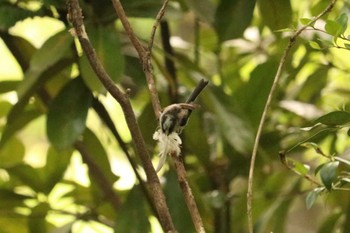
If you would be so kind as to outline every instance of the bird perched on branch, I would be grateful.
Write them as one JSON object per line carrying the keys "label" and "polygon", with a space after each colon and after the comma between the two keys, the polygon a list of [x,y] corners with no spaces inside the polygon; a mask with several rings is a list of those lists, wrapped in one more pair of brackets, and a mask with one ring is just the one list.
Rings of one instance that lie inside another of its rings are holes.
{"label": "bird perched on branch", "polygon": [[180,147],[183,142],[179,136],[186,125],[191,114],[193,110],[200,105],[193,103],[202,90],[205,88],[209,81],[201,80],[200,82],[191,94],[185,103],[172,104],[164,108],[159,118],[159,126],[153,136],[153,139],[158,141],[160,160],[156,169],[157,173],[161,169],[165,162],[168,154],[174,153],[178,156],[180,155],[181,151]]}

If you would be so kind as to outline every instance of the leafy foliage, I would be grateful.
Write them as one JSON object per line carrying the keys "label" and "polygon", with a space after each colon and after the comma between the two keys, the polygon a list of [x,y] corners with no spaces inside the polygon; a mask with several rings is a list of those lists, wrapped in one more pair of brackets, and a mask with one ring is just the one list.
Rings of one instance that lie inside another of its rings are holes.
{"label": "leafy foliage", "polygon": [[[158,232],[152,205],[143,183],[135,180],[142,176],[142,171],[120,108],[98,81],[78,43],[69,32],[66,1],[54,0],[13,1],[1,0],[0,5],[0,36],[10,55],[2,55],[0,61],[16,63],[21,77],[12,78],[6,66],[4,71],[0,69],[0,218],[1,232],[82,232],[99,228],[103,232]],[[256,131],[281,57],[288,42],[290,32],[303,25],[308,25],[316,15],[325,9],[329,1],[280,0],[219,0],[191,1],[171,0],[163,20],[169,24],[171,38],[162,38],[171,42],[173,52],[166,50],[158,36],[165,36],[162,26],[156,37],[152,59],[162,107],[174,101],[173,87],[179,102],[183,102],[201,77],[210,80],[210,85],[197,100],[201,107],[194,111],[182,135],[183,143],[182,153],[188,173],[188,177],[203,219],[207,232],[246,232],[246,190],[249,164]],[[295,232],[298,228],[308,232],[349,232],[349,207],[350,159],[348,155],[350,114],[349,109],[349,54],[348,3],[337,2],[332,12],[308,27],[298,38],[287,59],[281,81],[264,129],[256,161],[254,187],[254,204],[255,232]],[[128,39],[117,18],[111,1],[81,1],[87,33],[103,65],[116,84],[124,89],[130,89],[130,98],[146,143],[156,163],[157,153],[152,136],[157,124],[152,109],[142,68]],[[193,227],[170,161],[160,173],[171,214],[179,232],[193,232]],[[162,4],[160,0],[121,1],[136,33],[140,38],[148,38],[151,32],[154,18]],[[53,31],[39,48],[35,46],[34,39],[19,30],[18,25],[25,24],[28,29],[42,28],[41,23],[49,19],[65,27]],[[78,141],[91,156],[92,164],[77,146]],[[175,64],[176,72],[170,73],[165,57]],[[112,195],[105,190],[112,190],[118,200],[111,200]],[[282,151],[282,162],[278,158],[278,151]],[[32,18],[41,20],[38,25]],[[312,220],[305,223],[304,218]]]}

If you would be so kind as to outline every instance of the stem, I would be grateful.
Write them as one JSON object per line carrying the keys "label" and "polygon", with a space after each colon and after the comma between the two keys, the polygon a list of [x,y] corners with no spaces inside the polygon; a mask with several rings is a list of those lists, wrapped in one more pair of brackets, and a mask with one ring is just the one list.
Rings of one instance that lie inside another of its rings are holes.
{"label": "stem", "polygon": [[254,168],[258,149],[261,136],[266,119],[269,111],[271,107],[272,99],[274,98],[276,90],[284,68],[286,60],[292,47],[295,43],[297,38],[304,30],[312,25],[320,18],[331,10],[336,2],[336,0],[332,0],[332,1],[326,8],[326,9],[306,25],[294,33],[290,39],[288,44],[282,56],[270,91],[261,117],[256,135],[251,158],[249,173],[248,181],[247,202],[248,227],[249,233],[253,233],[253,218],[252,214],[253,196],[253,188]]}

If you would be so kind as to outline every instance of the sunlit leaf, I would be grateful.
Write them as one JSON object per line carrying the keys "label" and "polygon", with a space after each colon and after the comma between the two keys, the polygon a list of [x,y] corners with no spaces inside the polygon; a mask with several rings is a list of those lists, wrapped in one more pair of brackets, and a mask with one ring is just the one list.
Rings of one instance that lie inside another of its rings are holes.
{"label": "sunlit leaf", "polygon": [[67,84],[53,100],[49,109],[47,117],[47,135],[52,144],[57,148],[62,149],[69,148],[85,130],[85,123],[88,110],[92,102],[92,94],[86,86],[81,78],[76,78]]}
{"label": "sunlit leaf", "polygon": [[309,43],[310,47],[314,49],[319,50],[321,49],[320,45],[315,41],[309,41]]}
{"label": "sunlit leaf", "polygon": [[332,185],[334,180],[336,179],[337,171],[337,170],[339,163],[338,161],[333,161],[335,162],[330,162],[325,164],[320,170],[320,175],[322,182],[329,191],[332,189]]}
{"label": "sunlit leaf", "polygon": [[315,122],[319,122],[326,125],[330,126],[334,126],[348,124],[350,121],[350,113],[345,111],[335,111],[326,114],[317,119]]}
{"label": "sunlit leaf", "polygon": [[215,24],[215,29],[221,42],[227,40],[236,38],[241,36],[246,28],[248,27],[251,22],[255,5],[255,0],[221,0],[216,10],[214,26]]}
{"label": "sunlit leaf", "polygon": [[337,37],[341,34],[343,29],[341,24],[336,21],[331,20],[327,20],[325,26],[325,28],[326,32],[335,37]]}
{"label": "sunlit leaf", "polygon": [[17,165],[21,163],[24,157],[25,153],[25,149],[23,144],[21,141],[14,137],[12,137],[0,150],[0,168],[6,168],[11,167]]}
{"label": "sunlit leaf", "polygon": [[313,19],[307,18],[300,18],[300,22],[304,25],[308,25],[312,20]]}

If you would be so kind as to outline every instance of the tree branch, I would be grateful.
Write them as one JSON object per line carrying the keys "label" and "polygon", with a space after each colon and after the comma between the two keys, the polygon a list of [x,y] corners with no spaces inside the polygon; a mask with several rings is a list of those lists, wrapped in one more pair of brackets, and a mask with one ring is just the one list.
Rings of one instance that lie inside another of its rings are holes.
{"label": "tree branch", "polygon": [[183,193],[187,207],[188,208],[194,225],[197,233],[205,233],[205,231],[201,217],[198,210],[196,202],[193,195],[190,187],[188,183],[186,175],[186,171],[183,163],[182,156],[179,156],[175,154],[177,153],[172,153],[171,155],[174,162],[179,183]]}
{"label": "tree branch", "polygon": [[151,35],[151,41],[149,45],[147,50],[143,47],[137,38],[131,27],[124,10],[119,0],[112,0],[115,10],[119,17],[122,23],[131,42],[134,46],[138,53],[140,61],[141,61],[146,78],[151,98],[152,104],[156,117],[159,118],[161,111],[161,107],[159,99],[157,90],[155,85],[153,72],[151,62],[151,50],[153,43],[153,39],[155,31],[159,22],[164,14],[165,9],[167,5],[168,0],[165,1],[161,9],[158,14],[156,21],[153,27],[154,28]]}
{"label": "tree branch", "polygon": [[275,95],[276,90],[282,74],[287,58],[292,47],[295,43],[297,38],[304,30],[312,25],[319,19],[324,15],[330,12],[337,0],[333,0],[326,8],[323,12],[322,12],[306,25],[301,28],[294,33],[291,37],[287,46],[285,49],[280,61],[277,71],[274,78],[274,81],[270,90],[260,121],[256,135],[251,158],[249,173],[248,181],[247,200],[248,229],[249,233],[253,233],[253,218],[252,214],[253,198],[253,188],[254,168],[258,149],[261,136],[266,119],[271,106],[272,101]]}
{"label": "tree branch", "polygon": [[[68,0],[69,17],[74,27],[74,31],[89,61],[91,66],[106,89],[118,102],[121,106],[137,152],[140,158],[147,177],[147,181],[152,195],[153,202],[157,210],[159,221],[165,232],[176,232],[174,225],[172,221],[158,177],[155,171],[148,152],[134,113],[128,97],[128,93],[123,93],[114,83],[106,72],[98,58],[91,44],[85,31],[83,20],[82,11],[77,0]],[[121,6],[119,1],[116,0],[117,6]],[[138,47],[142,51],[142,50]]]}

